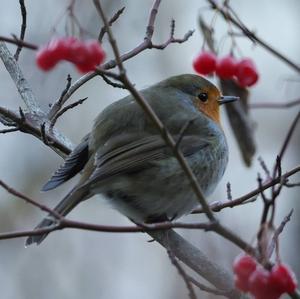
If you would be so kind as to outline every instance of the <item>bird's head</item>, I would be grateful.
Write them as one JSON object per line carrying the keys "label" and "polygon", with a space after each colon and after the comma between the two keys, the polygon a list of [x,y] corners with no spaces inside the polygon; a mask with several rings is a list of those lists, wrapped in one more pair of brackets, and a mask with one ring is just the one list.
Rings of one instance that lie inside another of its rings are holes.
{"label": "bird's head", "polygon": [[197,109],[215,121],[215,122],[220,123],[220,105],[232,102],[238,100],[239,98],[235,96],[223,96],[218,88],[212,83],[206,79],[197,75],[187,74],[175,76],[168,79],[168,84],[169,84],[179,89],[190,96],[193,102]]}

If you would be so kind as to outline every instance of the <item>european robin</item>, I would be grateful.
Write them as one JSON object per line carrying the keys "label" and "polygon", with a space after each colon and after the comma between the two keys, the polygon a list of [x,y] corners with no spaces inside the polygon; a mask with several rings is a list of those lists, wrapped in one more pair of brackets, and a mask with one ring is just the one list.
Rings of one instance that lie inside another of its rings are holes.
{"label": "european robin", "polygon": [[[54,189],[81,171],[81,176],[79,181],[76,185],[55,208],[56,212],[64,216],[82,201],[87,199],[96,194],[103,194],[115,208],[132,220],[138,223],[171,220],[188,213],[197,206],[198,202],[189,181],[171,150],[149,118],[131,95],[130,95],[110,105],[99,114],[94,123],[92,130],[70,154],[65,160],[63,164],[43,187],[43,191]],[[150,87],[140,91],[165,126],[176,140],[180,139],[179,147],[193,171],[205,196],[209,195],[223,176],[228,160],[228,149],[225,136],[220,124],[219,105],[234,101],[238,98],[231,96],[222,96],[218,88],[206,79],[197,75],[185,74],[168,78]],[[48,234],[30,236],[26,242],[26,246],[35,243],[39,244]],[[46,227],[56,222],[50,215],[39,224],[37,228]]]}

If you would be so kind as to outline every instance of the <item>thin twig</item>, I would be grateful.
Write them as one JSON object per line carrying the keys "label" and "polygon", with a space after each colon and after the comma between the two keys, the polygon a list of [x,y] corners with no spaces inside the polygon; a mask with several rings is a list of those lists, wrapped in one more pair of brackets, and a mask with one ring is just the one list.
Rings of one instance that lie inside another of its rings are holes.
{"label": "thin twig", "polygon": [[[273,176],[271,177],[275,178],[276,175],[281,176],[282,172],[281,166],[281,162],[294,132],[298,122],[300,118],[300,111],[299,111],[293,121],[288,131],[280,150],[278,155],[276,159],[276,163],[273,169]],[[271,187],[272,200],[272,204],[271,202],[272,208],[271,223],[273,223],[273,219],[275,214],[275,199],[277,198],[281,191],[283,186],[286,181],[285,177],[284,180],[280,181],[280,183],[276,190],[275,185]]]}
{"label": "thin twig", "polygon": [[77,106],[81,104],[89,98],[87,97],[85,97],[85,98],[77,100],[77,101],[71,104],[70,104],[62,109],[57,113],[55,115],[52,119],[50,125],[49,124],[49,129],[52,130],[58,118],[60,117],[69,110],[72,109]]}
{"label": "thin twig", "polygon": [[65,102],[63,100],[64,97],[67,93],[71,86],[72,82],[72,78],[69,73],[67,76],[67,83],[65,88],[62,92],[60,97],[54,103],[51,107],[51,108],[48,113],[48,119],[51,120],[52,120],[61,108]]}
{"label": "thin twig", "polygon": [[283,144],[278,156],[279,156],[280,160],[282,160],[284,154],[290,141],[292,136],[294,132],[298,122],[300,119],[300,111],[299,111],[293,121],[289,129]]}
{"label": "thin twig", "polygon": [[110,85],[115,88],[126,89],[126,87],[122,84],[117,83],[112,81],[105,75],[102,72],[98,72],[98,73],[108,85]]}
{"label": "thin twig", "polygon": [[193,286],[190,280],[190,278],[185,271],[170,249],[167,249],[167,252],[170,259],[172,263],[175,267],[185,283],[189,293],[189,298],[192,299],[197,299],[197,297],[193,288]]}
{"label": "thin twig", "polygon": [[[26,8],[24,0],[19,0],[20,8],[21,9],[22,21],[20,35],[20,40],[23,41],[24,41],[25,34],[26,30],[26,23],[27,15]],[[17,61],[19,57],[20,53],[22,49],[22,45],[19,44],[16,51],[14,55],[15,60]]]}
{"label": "thin twig", "polygon": [[144,40],[146,40],[149,42],[151,42],[154,32],[154,25],[158,11],[159,5],[160,7],[161,0],[155,0],[153,5],[150,11],[150,14],[148,24],[146,28],[146,32]]}
{"label": "thin twig", "polygon": [[206,292],[209,293],[220,296],[227,296],[228,294],[228,292],[212,288],[205,285],[194,279],[193,277],[189,276],[188,277],[189,279],[191,283],[192,283],[201,290]]}
{"label": "thin twig", "polygon": [[[153,48],[152,42],[152,38],[154,31],[154,25],[156,14],[155,12],[158,8],[160,1],[155,1],[151,10],[146,32],[144,39],[140,44],[128,52],[124,53],[120,58],[122,62],[126,61],[134,57],[144,51]],[[80,78],[75,82],[73,84],[62,100],[63,103],[67,101],[80,87],[93,78],[99,74],[97,70],[94,72],[88,73]],[[169,40],[161,45],[155,45],[154,48],[162,50],[171,43],[184,42],[192,35],[192,31],[188,31],[182,39],[174,39],[170,42]],[[115,59],[112,59],[100,67],[104,70],[108,70],[116,67],[117,63]]]}
{"label": "thin twig", "polygon": [[0,134],[4,134],[14,132],[19,131],[19,128],[17,127],[8,129],[0,130]]}
{"label": "thin twig", "polygon": [[226,186],[227,200],[232,201],[232,193],[231,186],[230,182],[227,182]]}
{"label": "thin twig", "polygon": [[298,183],[286,183],[288,182],[284,183],[284,187],[285,186],[289,188],[297,187],[300,186],[300,182]]}
{"label": "thin twig", "polygon": [[184,137],[185,134],[187,130],[192,124],[196,118],[192,119],[191,119],[185,122],[184,126],[182,127],[179,133],[179,135],[176,141],[176,142],[175,146],[177,150],[178,150],[183,137]]}
{"label": "thin twig", "polygon": [[[109,26],[111,26],[120,16],[124,11],[125,10],[125,6],[123,7],[117,11],[109,21]],[[103,38],[106,32],[106,30],[105,26],[103,26],[100,31],[98,38],[98,40],[101,44],[103,39]]]}
{"label": "thin twig", "polygon": [[[257,180],[260,191],[260,194],[265,204],[269,202],[269,201],[266,196],[264,192],[263,185],[263,181],[259,173],[258,174]],[[274,186],[273,184],[272,188]]]}
{"label": "thin twig", "polygon": [[275,231],[274,233],[268,249],[268,258],[270,258],[274,250],[278,243],[279,236],[282,232],[287,223],[290,221],[292,215],[294,210],[292,209],[288,214],[288,215],[284,217],[284,218],[278,227]]}
{"label": "thin twig", "polygon": [[152,44],[151,48],[162,50],[166,48],[166,47],[172,43],[178,43],[180,44],[185,42],[192,36],[195,31],[194,30],[190,30],[182,37],[184,38],[178,38],[170,37],[165,43],[157,45],[156,44]]}
{"label": "thin twig", "polygon": [[33,50],[37,50],[38,48],[38,46],[34,44],[21,40],[15,37],[11,38],[3,36],[0,36],[0,41],[1,41],[17,45],[18,46]]}
{"label": "thin twig", "polygon": [[49,146],[53,145],[53,141],[49,140],[47,135],[46,128],[46,122],[45,122],[41,124],[40,129],[41,135],[41,139],[45,145]]}
{"label": "thin twig", "polygon": [[[232,200],[233,201],[218,202],[211,204],[211,208],[214,212],[218,212],[226,208],[232,208],[240,205],[246,202],[250,202],[254,201],[259,194],[260,194],[261,190],[265,190],[281,182],[282,181],[286,181],[287,178],[299,172],[300,172],[300,165],[298,165],[298,166],[285,173],[280,177],[277,176],[276,178],[268,182],[263,184],[262,186],[255,189],[242,196]],[[204,213],[203,209],[201,208],[197,208],[192,212],[193,214]]]}
{"label": "thin twig", "polygon": [[1,180],[0,181],[0,186],[1,186],[9,193],[17,197],[34,206],[39,208],[41,210],[47,212],[56,218],[60,220],[61,216],[53,210],[46,206],[41,204],[25,195],[21,193],[13,188],[9,186]]}
{"label": "thin twig", "polygon": [[[44,142],[41,130],[41,126],[39,123],[35,123],[26,118],[25,121],[22,117],[19,112],[15,112],[8,109],[0,106],[0,116],[4,118],[4,123],[1,118],[0,121],[5,125],[7,119],[11,120],[14,123],[10,125],[18,126],[18,127],[21,132],[27,133],[32,135]],[[51,146],[56,152],[62,156],[69,154],[71,150],[70,142],[66,138],[62,138],[62,136],[56,133],[48,136],[47,135],[47,139],[51,141]]]}
{"label": "thin twig", "polygon": [[267,180],[271,180],[272,179],[270,171],[267,166],[265,162],[262,157],[258,157],[258,161],[259,161],[261,167],[265,173],[265,174],[267,178]]}
{"label": "thin twig", "polygon": [[[237,27],[252,41],[254,41],[261,46],[278,58],[287,64],[291,67],[298,72],[300,72],[300,66],[292,61],[284,55],[282,54],[264,41],[254,33],[247,28],[240,20],[233,17],[228,11],[228,10],[223,9],[215,0],[207,0],[212,6],[213,9],[215,9],[220,12],[221,15],[227,20]],[[228,7],[230,8],[229,4]]]}

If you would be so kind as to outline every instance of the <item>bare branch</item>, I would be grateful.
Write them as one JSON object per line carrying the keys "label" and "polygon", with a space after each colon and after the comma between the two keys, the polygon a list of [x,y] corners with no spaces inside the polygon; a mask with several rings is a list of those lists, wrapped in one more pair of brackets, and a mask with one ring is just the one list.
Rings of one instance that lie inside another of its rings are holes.
{"label": "bare branch", "polygon": [[187,121],[186,122],[182,128],[181,129],[179,133],[179,135],[176,141],[176,142],[175,146],[177,150],[178,150],[183,137],[187,130],[192,124],[196,118],[192,119],[191,119]]}
{"label": "bare branch", "polygon": [[18,46],[33,50],[37,50],[38,48],[38,46],[34,44],[27,42],[24,41],[19,39],[13,35],[13,38],[6,37],[4,36],[0,36],[0,41],[1,41],[17,45]]}
{"label": "bare branch", "polygon": [[151,42],[151,40],[153,36],[154,32],[154,25],[158,11],[159,6],[161,2],[161,0],[155,0],[151,10],[150,13],[148,24],[146,28],[146,32],[144,40]]}
{"label": "bare branch", "polygon": [[286,225],[290,220],[294,210],[292,209],[287,216],[284,217],[284,218],[278,227],[275,231],[272,238],[271,242],[268,249],[268,257],[270,258],[274,250],[278,243],[279,236],[283,231]]}
{"label": "bare branch", "polygon": [[261,167],[265,173],[265,174],[267,178],[267,180],[271,180],[272,179],[270,171],[267,166],[265,162],[262,158],[263,157],[258,157],[258,161],[259,161]]}
{"label": "bare branch", "polygon": [[5,66],[16,86],[18,91],[27,107],[32,113],[43,116],[45,115],[38,104],[30,86],[29,85],[17,63],[13,56],[8,49],[4,42],[0,42],[0,56]]}
{"label": "bare branch", "polygon": [[166,248],[170,248],[175,256],[201,276],[214,285],[218,289],[225,291],[227,297],[232,299],[243,298],[243,295],[234,289],[234,286],[232,274],[226,270],[222,268],[214,262],[209,259],[204,253],[194,246],[188,242],[173,230],[163,231],[148,232],[153,238]]}
{"label": "bare branch", "polygon": [[232,193],[231,186],[230,182],[227,182],[226,187],[227,191],[226,189],[227,193],[227,199],[230,201],[232,201]]}
{"label": "bare branch", "polygon": [[[124,11],[125,10],[125,6],[123,7],[117,11],[114,15],[109,21],[109,26],[111,26],[120,16]],[[105,26],[103,26],[100,31],[98,38],[98,41],[101,43],[106,32]]]}
{"label": "bare branch", "polygon": [[53,105],[52,105],[50,110],[48,113],[48,117],[51,121],[53,118],[58,112],[61,108],[65,102],[63,100],[64,97],[67,93],[71,86],[72,80],[72,78],[69,73],[67,77],[67,83],[65,89],[62,91],[61,95],[58,100],[57,99]]}
{"label": "bare branch", "polygon": [[290,183],[286,182],[285,184],[284,182],[284,186],[289,187],[287,188],[299,187],[300,186],[300,182],[296,183]]}
{"label": "bare branch", "polygon": [[41,139],[45,145],[49,146],[53,145],[53,141],[49,140],[47,135],[46,128],[46,123],[44,123],[46,122],[42,123],[40,128],[41,134]]}
{"label": "bare branch", "polygon": [[[32,135],[44,142],[41,129],[41,123],[33,121],[27,117],[24,119],[20,116],[19,112],[15,112],[8,109],[0,106],[0,120],[4,125],[7,123],[7,119],[11,121],[10,125],[17,126],[21,132],[27,133]],[[70,153],[71,149],[71,145],[69,141],[61,135],[54,130],[52,135],[47,134],[47,138],[51,143],[51,148],[56,151],[59,155],[63,156]]]}
{"label": "bare branch", "polygon": [[98,73],[108,85],[110,85],[115,88],[126,89],[126,87],[122,84],[117,83],[112,81],[105,75],[101,72]]}
{"label": "bare branch", "polygon": [[0,134],[4,134],[14,132],[19,131],[19,128],[18,127],[9,129],[0,130]]}
{"label": "bare branch", "polygon": [[172,250],[167,249],[167,252],[170,259],[172,263],[176,268],[177,269],[179,274],[182,278],[184,281],[189,292],[189,298],[192,299],[197,299],[197,297],[193,288],[193,286],[191,282],[189,277],[174,255],[171,251]]}
{"label": "bare branch", "polygon": [[[148,49],[154,48],[159,49],[163,49],[171,43],[181,43],[187,40],[192,35],[192,31],[188,31],[182,39],[178,39],[174,38],[171,42],[166,42],[162,45],[164,46],[156,45],[153,47],[151,38],[152,38],[154,31],[154,24],[156,16],[155,10],[157,10],[159,5],[161,1],[155,1],[151,11],[148,23],[147,28],[151,28],[146,30],[146,34],[143,41],[137,46],[128,52],[120,56],[120,60],[123,62],[134,57],[144,51]],[[62,103],[66,102],[72,95],[74,93],[84,84],[99,74],[97,70],[94,72],[88,73],[80,78],[71,86],[69,90],[63,98]],[[104,70],[108,70],[116,67],[117,63],[115,59],[113,59],[102,65],[101,68]],[[152,31],[153,28],[153,33]]]}
{"label": "bare branch", "polygon": [[[300,66],[295,63],[268,44],[259,37],[253,32],[248,29],[240,20],[235,17],[231,15],[228,9],[224,9],[214,0],[207,0],[211,5],[213,9],[217,10],[224,18],[226,20],[230,22],[235,26],[239,28],[251,41],[254,41],[275,56],[287,64],[299,73],[300,71]],[[227,2],[227,7],[232,11],[233,11]]]}
{"label": "bare branch", "polygon": [[[289,171],[285,173],[280,177],[277,177],[266,183],[261,186],[261,188],[257,188],[242,196],[232,200],[233,201],[217,202],[211,205],[211,209],[215,212],[218,212],[225,208],[233,208],[233,207],[241,205],[241,204],[251,202],[256,200],[256,197],[260,194],[261,190],[265,190],[283,181],[284,182],[289,177],[299,172],[300,172],[300,165],[298,165],[298,166]],[[192,212],[193,214],[202,213],[204,212],[202,208],[197,208],[199,209],[196,209]]]}
{"label": "bare branch", "polygon": [[9,186],[1,180],[0,181],[0,186],[1,186],[9,193],[17,197],[34,206],[37,207],[43,211],[47,212],[56,218],[59,219],[62,217],[53,210],[44,205],[43,205],[21,193],[17,191],[13,188]]}
{"label": "bare branch", "polygon": [[[279,156],[280,160],[282,160],[284,154],[290,141],[292,136],[294,132],[298,122],[300,119],[300,111],[299,111],[293,121],[289,129],[283,144],[278,156]],[[276,171],[275,169],[274,171]]]}
{"label": "bare branch", "polygon": [[193,277],[189,276],[189,278],[190,282],[194,284],[196,286],[201,290],[206,292],[209,293],[220,296],[228,296],[228,292],[216,289],[214,289],[203,284],[194,279]]}
{"label": "bare branch", "polygon": [[72,109],[77,106],[81,104],[87,100],[89,98],[87,97],[84,98],[79,100],[65,107],[58,112],[53,118],[50,124],[49,129],[52,130],[58,118],[60,117],[69,110]]}
{"label": "bare branch", "polygon": [[[23,41],[25,36],[26,26],[26,21],[27,15],[26,8],[24,0],[19,0],[19,2],[21,10],[22,20],[20,36],[20,40]],[[22,49],[22,45],[19,44],[15,53],[14,57],[16,61],[18,60],[20,53]]]}

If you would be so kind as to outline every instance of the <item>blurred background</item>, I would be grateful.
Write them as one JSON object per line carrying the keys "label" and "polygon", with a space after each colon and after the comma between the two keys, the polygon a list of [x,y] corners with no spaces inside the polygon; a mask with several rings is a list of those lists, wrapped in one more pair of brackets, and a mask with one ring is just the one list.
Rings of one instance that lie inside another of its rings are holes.
{"label": "blurred background", "polygon": [[[145,234],[111,234],[72,230],[53,232],[42,245],[24,248],[24,239],[0,240],[0,276],[1,298],[10,299],[67,298],[112,299],[126,298],[137,299],[149,299],[188,298],[188,293],[182,280],[168,258],[164,249],[154,242],[147,242],[150,238]],[[195,34],[185,43],[172,45],[163,51],[149,49],[125,63],[129,77],[139,90],[169,76],[184,73],[193,73],[192,59],[201,49],[203,39],[198,27],[198,17],[200,13],[209,24],[214,16],[205,0],[163,0],[160,8],[155,27],[154,42],[158,43],[166,41],[169,35],[169,25],[172,18],[176,19],[176,36],[181,37],[190,29],[195,29]],[[226,200],[226,183],[231,182],[233,199],[257,187],[257,173],[262,171],[257,159],[260,155],[271,169],[287,131],[300,106],[289,109],[252,109],[251,116],[255,130],[257,151],[250,169],[244,165],[224,111],[222,115],[223,126],[227,136],[230,150],[229,164],[223,179],[209,201]],[[54,206],[73,185],[77,178],[57,189],[47,193],[40,193],[40,188],[62,161],[60,157],[34,137],[20,133],[0,135],[0,179],[22,192],[47,205]],[[231,4],[245,24],[270,44],[296,62],[300,62],[300,2],[296,0],[231,1]],[[254,46],[245,38],[237,38],[243,56],[254,59],[261,76],[259,83],[250,90],[250,103],[271,102],[282,103],[299,97],[300,85],[299,77],[293,70],[263,49]],[[96,115],[109,104],[128,93],[107,85],[99,78],[94,78],[82,87],[71,97],[74,101],[87,96],[89,101],[67,113],[58,121],[57,127],[76,144],[90,129]],[[68,18],[63,15],[70,1],[52,0],[27,0],[27,28],[25,40],[37,44],[44,44],[54,35],[64,36]],[[142,41],[153,0],[113,1],[102,1],[108,16],[112,16],[121,6],[126,6],[125,12],[113,26],[113,31],[117,39],[121,53],[131,50]],[[68,72],[74,80],[80,77],[72,66],[64,63],[48,73],[41,72],[35,65],[33,51],[23,49],[19,58],[20,65],[43,109],[47,110],[49,104],[59,97],[65,86]],[[284,189],[278,201],[276,224],[280,223],[285,215],[294,207],[293,216],[280,238],[280,252],[283,261],[290,264],[300,278],[300,260],[296,258],[300,248],[299,225],[300,201],[298,188]],[[0,188],[0,232],[31,229],[44,215],[41,211],[8,194]],[[262,210],[261,199],[254,203],[232,209],[226,209],[218,214],[219,219],[249,242],[255,240]],[[212,233],[185,230],[179,232],[220,264],[229,269],[234,258],[240,251],[236,246]],[[104,224],[125,225],[130,224],[129,220],[115,211],[99,196],[82,204],[70,214],[70,218],[78,220]],[[0,15],[0,36],[19,35],[21,20],[18,0],[2,0]],[[91,1],[76,1],[74,12],[82,25],[93,37],[97,36],[102,25]],[[2,63],[0,63],[0,105],[15,109],[23,105],[14,85]],[[283,161],[283,171],[289,170],[300,163],[300,128],[299,124]],[[214,28],[221,55],[227,55],[231,44],[230,39],[223,39],[229,27],[221,17],[216,17]],[[103,46],[109,60],[113,57],[107,39],[104,38]],[[184,221],[203,221],[203,215],[185,216]],[[215,298],[198,291],[199,298]],[[300,181],[300,175],[294,176],[293,181]],[[14,52],[16,46],[8,45]]]}

